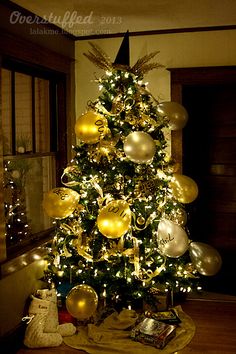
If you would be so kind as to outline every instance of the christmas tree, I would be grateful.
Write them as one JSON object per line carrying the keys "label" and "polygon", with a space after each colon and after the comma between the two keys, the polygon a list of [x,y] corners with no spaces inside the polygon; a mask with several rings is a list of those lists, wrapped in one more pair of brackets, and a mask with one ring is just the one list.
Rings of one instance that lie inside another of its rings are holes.
{"label": "christmas tree", "polygon": [[4,168],[4,207],[5,211],[6,231],[6,242],[8,249],[13,248],[16,244],[17,246],[32,235],[29,225],[29,221],[27,216],[26,203],[25,187],[26,183],[26,176],[30,168],[29,163],[24,160],[19,159],[15,161],[6,161]]}
{"label": "christmas tree", "polygon": [[[199,274],[212,275],[218,271],[222,260],[215,249],[206,250],[206,245],[198,243],[190,243],[187,226],[188,215],[185,210],[185,205],[191,203],[198,197],[198,188],[193,179],[178,172],[178,164],[172,160],[167,151],[167,141],[164,131],[182,129],[187,121],[188,115],[183,106],[175,102],[158,102],[149,91],[146,84],[142,82],[145,73],[162,65],[151,62],[158,52],[152,53],[141,58],[131,68],[127,62],[120,62],[120,51],[114,64],[98,45],[90,43],[92,49],[85,56],[97,66],[104,69],[104,76],[96,80],[101,93],[95,101],[89,102],[85,113],[76,120],[75,128],[78,144],[74,147],[75,155],[72,161],[65,169],[61,179],[64,186],[53,189],[44,197],[44,209],[56,222],[56,231],[48,258],[48,266],[45,274],[48,281],[53,282],[64,295],[74,286],[83,284],[90,287],[109,304],[127,306],[139,299],[149,301],[157,289],[188,292],[199,286]],[[203,263],[207,252],[211,262]],[[122,44],[128,40],[126,36]]]}

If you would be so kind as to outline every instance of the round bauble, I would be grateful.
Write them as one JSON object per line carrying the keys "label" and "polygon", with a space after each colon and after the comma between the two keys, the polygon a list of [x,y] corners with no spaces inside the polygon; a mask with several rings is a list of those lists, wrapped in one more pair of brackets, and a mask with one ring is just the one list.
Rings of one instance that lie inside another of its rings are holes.
{"label": "round bauble", "polygon": [[118,238],[124,235],[128,230],[130,226],[131,222],[131,211],[127,202],[123,200],[115,200],[110,202],[104,207],[100,211],[98,216],[97,221],[98,228],[101,233],[108,238]]}
{"label": "round bauble", "polygon": [[43,200],[43,207],[48,216],[58,219],[62,219],[67,217],[73,213],[77,206],[80,198],[80,195],[75,191],[69,188],[63,187],[59,187],[51,190],[46,193],[45,194]]}
{"label": "round bauble", "polygon": [[189,243],[189,240],[185,230],[178,225],[169,220],[163,219],[159,222],[158,229],[158,237],[157,235],[158,248],[163,255],[170,257],[177,258],[181,256],[187,251]]}
{"label": "round bauble", "polygon": [[181,174],[174,173],[172,179],[170,183],[170,187],[173,195],[179,202],[187,204],[192,202],[197,198],[198,194],[198,187],[195,181],[189,177]]}
{"label": "round bauble", "polygon": [[98,296],[94,289],[90,286],[85,284],[81,284],[74,287],[70,290],[66,298],[66,307],[68,312],[74,317],[79,320],[85,320],[90,318],[95,312],[97,308],[98,302]]}
{"label": "round bauble", "polygon": [[155,154],[156,150],[156,146],[155,142],[151,136],[148,133],[140,131],[136,131],[131,133],[126,137],[124,144],[124,151],[128,159],[135,163],[147,163],[151,162]]}
{"label": "round bauble", "polygon": [[200,242],[191,242],[190,246],[189,247],[189,254],[192,262],[195,267],[200,274],[206,276],[212,276],[218,273],[222,265],[222,260],[221,256],[217,250],[213,247],[207,244]]}
{"label": "round bauble", "polygon": [[94,144],[98,142],[104,137],[108,130],[108,125],[107,120],[104,116],[93,111],[88,111],[88,112],[84,114],[78,118],[75,124],[75,133],[77,138],[81,141],[88,144]]}
{"label": "round bauble", "polygon": [[184,107],[180,104],[176,102],[168,101],[170,102],[164,102],[160,103],[157,107],[157,110],[160,115],[164,117],[165,115],[169,121],[171,131],[172,130],[178,130],[182,129],[186,125],[188,118],[188,113]]}

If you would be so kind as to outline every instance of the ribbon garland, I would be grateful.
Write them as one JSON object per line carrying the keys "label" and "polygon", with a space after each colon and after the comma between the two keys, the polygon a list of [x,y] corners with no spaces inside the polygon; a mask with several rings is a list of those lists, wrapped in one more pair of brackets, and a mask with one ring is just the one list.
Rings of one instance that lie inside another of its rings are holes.
{"label": "ribbon garland", "polygon": [[145,284],[149,283],[152,279],[160,274],[165,268],[166,259],[165,259],[161,266],[157,267],[156,267],[155,271],[150,270],[150,269],[146,271],[146,270],[142,268],[142,273],[143,271],[144,276],[147,276],[147,278],[143,278],[141,279]]}
{"label": "ribbon garland", "polygon": [[[83,231],[80,225],[77,223],[74,225],[72,227],[64,223],[60,225],[61,229],[63,229],[68,233],[78,236],[76,241],[75,239],[75,245],[77,249],[78,254],[90,262],[93,262],[93,257],[85,250],[83,245],[82,244],[82,235]],[[71,255],[66,246],[66,243],[64,243],[63,248],[63,252],[65,253],[61,254],[66,256],[64,257],[70,257]]]}
{"label": "ribbon garland", "polygon": [[65,181],[64,180],[65,177],[68,177],[69,172],[70,173],[72,173],[79,170],[78,169],[76,166],[69,166],[65,168],[61,177],[61,183],[67,187],[71,187],[79,185],[80,182],[76,182],[75,180]]}

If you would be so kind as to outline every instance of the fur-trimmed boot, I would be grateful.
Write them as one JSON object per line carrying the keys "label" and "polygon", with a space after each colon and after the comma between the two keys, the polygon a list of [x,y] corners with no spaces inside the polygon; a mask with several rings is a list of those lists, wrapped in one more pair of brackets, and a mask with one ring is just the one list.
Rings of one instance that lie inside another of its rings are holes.
{"label": "fur-trimmed boot", "polygon": [[50,305],[50,301],[46,300],[39,299],[33,296],[32,295],[32,300],[30,304],[28,312],[31,319],[28,323],[25,334],[24,341],[25,346],[30,348],[51,347],[56,347],[60,345],[63,340],[61,334],[57,333],[45,333],[45,326],[49,311]]}
{"label": "fur-trimmed boot", "polygon": [[38,296],[42,299],[50,301],[49,311],[48,313],[48,317],[47,317],[44,331],[50,333],[58,332],[59,333],[63,336],[70,336],[76,333],[76,327],[71,323],[59,324],[58,314],[56,289],[52,288],[54,289],[48,290],[50,289],[43,289],[37,290],[37,296]]}

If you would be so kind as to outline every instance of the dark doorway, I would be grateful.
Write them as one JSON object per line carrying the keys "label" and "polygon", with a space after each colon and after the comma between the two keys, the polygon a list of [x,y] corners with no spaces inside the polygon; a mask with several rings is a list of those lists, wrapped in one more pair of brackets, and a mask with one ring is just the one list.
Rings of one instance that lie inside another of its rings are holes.
{"label": "dark doorway", "polygon": [[187,206],[189,210],[189,221],[188,225],[191,239],[209,244],[219,250],[223,260],[223,266],[219,273],[212,277],[204,277],[203,281],[205,290],[222,293],[236,295],[236,283],[234,279],[236,256],[236,80],[233,75],[224,77],[219,74],[221,78],[217,80],[217,70],[221,71],[224,68],[214,68],[216,74],[201,78],[206,75],[206,67],[202,73],[200,67],[194,83],[194,77],[178,86],[178,94],[189,114],[189,120],[182,132],[182,173],[192,178],[197,182],[199,189],[199,196],[193,203]]}

